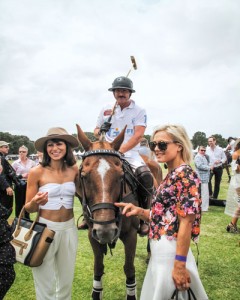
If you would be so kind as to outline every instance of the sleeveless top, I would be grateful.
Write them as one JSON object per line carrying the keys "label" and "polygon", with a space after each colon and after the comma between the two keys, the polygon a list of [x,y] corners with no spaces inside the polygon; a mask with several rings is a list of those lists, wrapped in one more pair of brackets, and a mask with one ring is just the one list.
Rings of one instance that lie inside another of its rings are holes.
{"label": "sleeveless top", "polygon": [[55,210],[59,210],[62,206],[66,208],[67,209],[71,209],[73,208],[73,204],[75,192],[76,191],[75,184],[74,182],[66,182],[61,184],[55,183],[48,183],[44,185],[39,188],[39,191],[44,192],[48,192],[48,202],[44,205],[40,205],[39,208],[42,209]]}

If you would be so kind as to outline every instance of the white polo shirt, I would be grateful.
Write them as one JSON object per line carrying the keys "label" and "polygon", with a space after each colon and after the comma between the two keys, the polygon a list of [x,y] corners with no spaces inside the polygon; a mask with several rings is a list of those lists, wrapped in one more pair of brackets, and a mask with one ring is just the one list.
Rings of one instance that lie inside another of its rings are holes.
{"label": "white polo shirt", "polygon": [[[122,110],[118,104],[113,115],[111,121],[112,124],[110,130],[106,134],[106,140],[111,143],[120,133],[124,128],[126,124],[127,126],[126,130],[123,143],[126,143],[134,134],[134,126],[142,126],[147,127],[147,118],[146,111],[137,105],[136,106],[135,101],[131,100],[131,104],[127,107]],[[124,154],[126,159],[132,164],[136,166],[143,165],[143,161],[140,156],[138,151],[140,147],[140,143]],[[100,128],[103,123],[107,121],[110,116],[112,112],[113,106],[112,104],[107,104],[101,111],[98,117],[96,127]],[[132,161],[138,160],[139,163]],[[131,157],[133,159],[129,161]]]}

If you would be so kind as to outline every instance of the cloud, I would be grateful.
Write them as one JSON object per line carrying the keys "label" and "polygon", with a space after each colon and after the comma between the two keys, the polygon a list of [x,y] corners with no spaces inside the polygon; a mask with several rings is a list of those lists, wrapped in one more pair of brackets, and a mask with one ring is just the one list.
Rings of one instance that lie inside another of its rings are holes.
{"label": "cloud", "polygon": [[65,127],[69,132],[76,133],[75,124],[79,123],[84,131],[93,131],[99,111],[104,103],[114,101],[112,94],[107,91],[115,77],[127,74],[131,66],[130,55],[134,55],[137,61],[138,69],[131,72],[130,76],[137,92],[133,97],[138,104],[146,108],[148,115],[148,127],[145,133],[150,134],[156,125],[166,123],[179,123],[185,126],[190,136],[201,130],[208,135],[217,133],[226,138],[230,136],[239,136],[239,118],[238,114],[240,90],[239,85],[240,73],[240,43],[239,39],[240,23],[238,14],[240,7],[239,1],[218,0],[206,1],[187,0],[179,1],[156,1],[139,0],[127,1],[93,0],[89,1],[45,0],[32,1],[28,0],[0,0],[0,40],[1,44],[0,59],[0,90],[1,108],[0,112],[1,130],[16,134],[23,134],[34,140],[46,133],[49,127],[56,126]]}

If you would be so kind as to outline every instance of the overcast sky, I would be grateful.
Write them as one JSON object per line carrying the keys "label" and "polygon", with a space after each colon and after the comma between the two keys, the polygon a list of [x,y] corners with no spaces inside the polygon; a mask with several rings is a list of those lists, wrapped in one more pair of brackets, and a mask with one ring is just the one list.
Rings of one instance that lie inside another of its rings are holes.
{"label": "overcast sky", "polygon": [[45,135],[49,127],[62,126],[71,133],[76,133],[75,123],[79,123],[84,131],[93,131],[99,111],[105,103],[115,103],[113,96],[108,90],[115,77],[126,75],[131,67],[130,55],[134,55],[138,68],[130,73],[136,93],[131,96],[140,106],[146,108],[148,116],[148,126],[145,134],[151,134],[156,125],[169,123],[182,124],[186,129],[190,137],[197,131],[205,132],[207,136],[218,133],[226,138],[230,136],[240,137],[240,0],[66,0],[0,0],[0,131],[18,135],[25,135],[33,140]]}

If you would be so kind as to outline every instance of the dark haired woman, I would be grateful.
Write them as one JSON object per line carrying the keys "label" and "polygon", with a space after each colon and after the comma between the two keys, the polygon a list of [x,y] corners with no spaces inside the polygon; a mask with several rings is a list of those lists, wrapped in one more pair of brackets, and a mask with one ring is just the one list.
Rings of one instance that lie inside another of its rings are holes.
{"label": "dark haired woman", "polygon": [[47,253],[41,266],[32,269],[34,278],[37,300],[56,299],[66,300],[71,299],[72,282],[73,282],[75,264],[78,240],[77,229],[74,222],[73,205],[75,190],[75,182],[78,172],[78,168],[72,150],[79,145],[78,140],[67,132],[64,128],[50,128],[46,136],[38,139],[35,143],[35,147],[37,151],[43,152],[43,159],[41,164],[31,169],[28,178],[26,202],[25,208],[30,213],[39,211],[40,215],[40,222],[47,224],[48,228],[56,231],[54,240]]}

